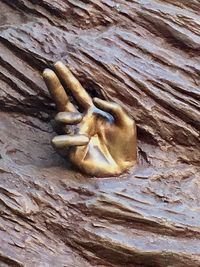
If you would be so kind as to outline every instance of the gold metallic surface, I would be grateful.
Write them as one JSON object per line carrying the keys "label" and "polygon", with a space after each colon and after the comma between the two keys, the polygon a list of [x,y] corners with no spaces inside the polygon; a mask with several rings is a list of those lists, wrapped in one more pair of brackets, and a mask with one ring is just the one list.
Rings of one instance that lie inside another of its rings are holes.
{"label": "gold metallic surface", "polygon": [[[97,98],[92,99],[68,68],[62,62],[58,62],[54,65],[56,73],[50,69],[46,69],[43,73],[43,76],[50,93],[56,104],[59,112],[55,118],[57,122],[72,128],[72,133],[54,137],[52,141],[53,146],[58,149],[69,148],[68,153],[68,157],[81,171],[90,175],[99,176],[105,176],[118,175],[132,166],[136,164],[137,156],[137,149],[136,126],[134,120],[130,118],[120,105],[112,102],[108,102]],[[79,113],[74,105],[70,101],[58,77],[62,79],[63,82],[72,93],[77,102],[84,110],[83,114]]]}

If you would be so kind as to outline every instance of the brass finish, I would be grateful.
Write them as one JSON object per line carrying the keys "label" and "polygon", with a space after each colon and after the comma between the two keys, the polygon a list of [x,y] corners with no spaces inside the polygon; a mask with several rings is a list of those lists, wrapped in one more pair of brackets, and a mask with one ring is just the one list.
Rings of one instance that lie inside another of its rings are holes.
{"label": "brass finish", "polygon": [[[72,128],[73,133],[57,136],[53,138],[52,143],[54,147],[58,149],[69,148],[68,153],[69,159],[82,171],[90,175],[99,176],[104,176],[117,175],[128,169],[132,166],[136,164],[137,157],[136,136],[136,126],[134,120],[130,118],[120,105],[112,102],[108,102],[97,98],[92,99],[68,68],[62,62],[58,62],[54,64],[57,76],[54,71],[47,69],[43,72],[43,76],[50,93],[56,104],[59,112],[55,118],[57,122]],[[63,82],[72,93],[77,103],[84,108],[84,114],[79,113],[77,109],[70,101],[58,78],[59,76]]]}

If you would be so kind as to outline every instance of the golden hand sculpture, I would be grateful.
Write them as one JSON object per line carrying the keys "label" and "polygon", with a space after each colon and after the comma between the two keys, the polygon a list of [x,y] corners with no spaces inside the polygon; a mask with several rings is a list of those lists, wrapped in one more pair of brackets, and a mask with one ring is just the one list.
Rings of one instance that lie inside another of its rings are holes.
{"label": "golden hand sculpture", "polygon": [[[118,175],[132,166],[136,163],[137,154],[136,141],[136,127],[135,123],[117,103],[109,102],[96,98],[92,99],[67,67],[62,62],[58,62],[54,65],[57,75],[51,69],[44,69],[43,76],[50,93],[56,104],[59,112],[54,119],[64,125],[68,125],[68,133],[70,128],[72,132],[54,137],[52,141],[53,145],[58,149],[69,148],[68,153],[69,160],[78,167],[81,171],[90,175],[99,176],[105,176]],[[59,80],[59,77],[67,87],[72,92],[73,96],[79,105],[85,110],[82,115],[70,101],[64,89]]]}

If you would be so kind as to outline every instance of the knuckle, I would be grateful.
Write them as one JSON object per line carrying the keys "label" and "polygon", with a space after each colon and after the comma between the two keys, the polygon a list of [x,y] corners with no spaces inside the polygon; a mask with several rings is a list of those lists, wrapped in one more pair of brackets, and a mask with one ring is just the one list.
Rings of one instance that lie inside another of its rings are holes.
{"label": "knuckle", "polygon": [[129,117],[127,115],[126,122],[127,126],[132,127],[134,128],[135,126],[135,121]]}
{"label": "knuckle", "polygon": [[116,103],[112,103],[113,109],[113,110],[117,112],[121,112],[122,111],[122,107],[118,104]]}

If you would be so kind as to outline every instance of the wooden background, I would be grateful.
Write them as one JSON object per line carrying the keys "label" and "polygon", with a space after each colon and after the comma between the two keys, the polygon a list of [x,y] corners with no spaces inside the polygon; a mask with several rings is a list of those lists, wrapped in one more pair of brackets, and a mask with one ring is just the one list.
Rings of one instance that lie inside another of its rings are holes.
{"label": "wooden background", "polygon": [[[148,267],[171,267],[200,266],[200,93],[200,2],[195,0],[30,0],[0,0],[0,266],[60,267],[122,266],[129,267],[141,266]],[[139,161],[137,167],[117,178],[90,178],[82,175],[74,169],[51,148],[50,141],[55,134],[51,122],[56,110],[41,76],[43,69],[51,66],[56,60],[63,60],[71,69],[91,95],[118,102],[127,110],[136,121],[138,128],[138,153]]]}

